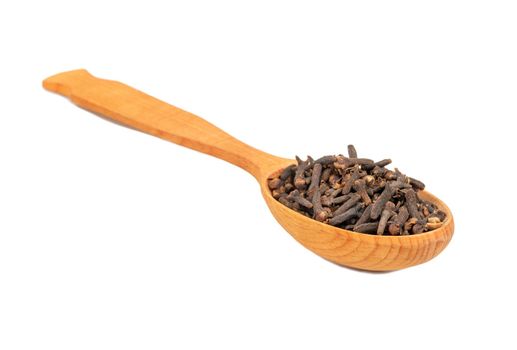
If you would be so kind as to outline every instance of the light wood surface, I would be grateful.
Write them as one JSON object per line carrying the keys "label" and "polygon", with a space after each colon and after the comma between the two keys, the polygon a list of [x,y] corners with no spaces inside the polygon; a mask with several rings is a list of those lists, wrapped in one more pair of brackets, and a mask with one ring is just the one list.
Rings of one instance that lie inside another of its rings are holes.
{"label": "light wood surface", "polygon": [[337,228],[308,218],[284,206],[273,198],[267,186],[267,178],[296,161],[271,155],[256,149],[240,141],[203,119],[118,82],[96,78],[84,70],[75,70],[58,74],[44,80],[43,85],[46,89],[69,97],[76,105],[122,124],[195,150],[223,159],[240,167],[252,174],[260,184],[262,194],[275,219],[299,242],[307,248],[322,257],[338,264],[355,268],[373,271],[385,271],[401,269],[428,261],[437,255],[445,248],[452,237],[454,226],[452,214],[445,204],[428,192],[422,192],[422,197],[438,205],[448,216],[442,228],[422,234],[407,236],[382,236],[362,234]]}

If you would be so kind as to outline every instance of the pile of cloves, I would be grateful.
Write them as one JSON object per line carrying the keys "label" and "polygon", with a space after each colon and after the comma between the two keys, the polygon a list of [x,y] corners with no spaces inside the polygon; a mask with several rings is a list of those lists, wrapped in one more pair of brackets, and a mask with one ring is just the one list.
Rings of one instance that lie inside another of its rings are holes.
{"label": "pile of cloves", "polygon": [[268,185],[274,198],[284,205],[306,216],[328,224],[356,232],[381,235],[406,235],[423,233],[441,227],[446,217],[445,213],[434,204],[419,198],[418,192],[426,187],[422,182],[401,173],[397,168],[390,170],[385,167],[391,163],[390,158],[375,162],[371,159],[358,158],[354,145],[348,145],[348,158],[342,155],[332,156],[325,156],[315,160],[309,156],[305,161],[296,156],[297,163],[287,167],[278,176],[268,180]]}

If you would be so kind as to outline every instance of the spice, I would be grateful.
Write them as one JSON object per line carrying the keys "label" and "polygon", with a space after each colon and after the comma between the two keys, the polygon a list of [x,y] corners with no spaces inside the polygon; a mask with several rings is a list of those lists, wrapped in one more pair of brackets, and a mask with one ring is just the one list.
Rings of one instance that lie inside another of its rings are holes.
{"label": "spice", "polygon": [[321,222],[341,228],[367,234],[388,235],[406,235],[417,234],[440,228],[446,219],[446,214],[434,204],[419,198],[418,193],[426,187],[421,181],[405,175],[396,168],[392,170],[385,168],[393,161],[386,159],[376,162],[366,158],[358,158],[356,148],[350,144],[347,148],[348,157],[341,155],[328,155],[315,160],[309,156],[305,161],[296,156],[297,163],[287,167],[277,176],[268,180],[268,185],[274,198],[291,209]]}

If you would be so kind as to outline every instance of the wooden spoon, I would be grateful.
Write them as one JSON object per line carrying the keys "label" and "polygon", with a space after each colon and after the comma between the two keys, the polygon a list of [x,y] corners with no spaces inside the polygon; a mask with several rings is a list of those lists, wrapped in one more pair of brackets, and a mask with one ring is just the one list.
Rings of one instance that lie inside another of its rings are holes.
{"label": "wooden spoon", "polygon": [[425,191],[419,192],[422,198],[434,203],[447,214],[447,219],[441,228],[421,234],[406,236],[380,236],[357,233],[328,225],[306,217],[284,206],[273,198],[267,184],[268,178],[278,174],[285,167],[296,162],[294,160],[274,156],[256,149],[238,140],[201,118],[159,100],[119,82],[96,78],[84,70],[75,70],[55,75],[43,81],[44,88],[68,97],[79,106],[120,123],[189,148],[220,158],[241,167],[255,177],[259,183],[263,197],[276,220],[302,245],[322,257],[338,264],[354,268],[373,271],[397,270],[425,262],[439,254],[447,245],[453,234],[454,225],[452,214],[445,204],[433,195]]}

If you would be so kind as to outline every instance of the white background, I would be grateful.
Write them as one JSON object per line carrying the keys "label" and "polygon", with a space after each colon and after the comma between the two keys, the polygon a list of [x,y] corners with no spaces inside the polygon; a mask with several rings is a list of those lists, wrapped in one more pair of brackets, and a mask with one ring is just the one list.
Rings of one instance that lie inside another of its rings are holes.
{"label": "white background", "polygon": [[[517,9],[514,1],[254,1],[115,2],[27,1],[8,2],[0,6],[0,349],[390,349],[482,348],[515,349],[516,299],[515,127],[513,121],[517,115]],[[271,217],[253,178],[240,169],[222,161],[106,121],[41,88],[42,79],[57,72],[84,67],[96,76],[118,80],[201,116],[257,148],[285,157],[341,153],[353,142],[360,155],[377,159],[392,157],[395,166],[428,184],[428,189],[447,203],[455,215],[456,231],[449,247],[432,262],[393,273],[365,273],[333,265],[308,251],[293,240]]]}

